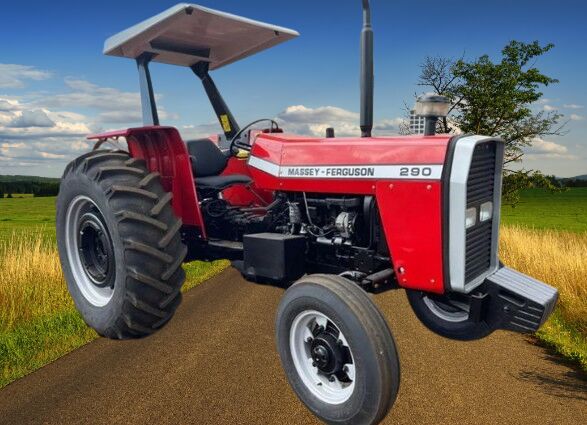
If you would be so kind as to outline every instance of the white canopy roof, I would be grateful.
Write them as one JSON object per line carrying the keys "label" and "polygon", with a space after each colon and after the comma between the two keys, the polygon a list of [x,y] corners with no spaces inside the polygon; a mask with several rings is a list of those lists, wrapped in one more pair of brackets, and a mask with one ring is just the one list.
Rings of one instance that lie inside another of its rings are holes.
{"label": "white canopy roof", "polygon": [[104,46],[104,54],[135,59],[143,53],[155,53],[152,61],[183,66],[191,66],[202,61],[209,62],[209,70],[216,69],[296,37],[300,34],[293,30],[256,21],[193,4],[181,3],[161,13],[107,39]]}

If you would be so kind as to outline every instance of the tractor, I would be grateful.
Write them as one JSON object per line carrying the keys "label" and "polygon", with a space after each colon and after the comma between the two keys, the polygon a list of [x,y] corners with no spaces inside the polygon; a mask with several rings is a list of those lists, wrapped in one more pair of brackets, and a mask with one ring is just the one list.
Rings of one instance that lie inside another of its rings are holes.
{"label": "tractor", "polygon": [[[57,202],[57,235],[60,259],[70,294],[86,323],[104,337],[121,340],[149,336],[169,323],[182,300],[181,288],[186,276],[181,265],[187,261],[228,259],[246,280],[286,287],[276,315],[275,333],[277,350],[287,378],[298,398],[323,422],[335,424],[370,424],[382,421],[397,397],[400,379],[399,359],[392,333],[372,299],[375,293],[402,288],[417,318],[434,333],[456,340],[482,339],[498,329],[534,333],[551,314],[558,296],[556,289],[501,264],[498,251],[504,142],[498,138],[467,134],[435,134],[435,121],[447,114],[446,100],[432,95],[419,99],[418,112],[426,119],[425,134],[373,138],[373,34],[369,1],[362,0],[360,137],[338,138],[330,127],[322,137],[287,134],[273,118],[239,126],[213,80],[210,72],[296,37],[298,32],[192,4],[179,4],[105,40],[104,54],[134,59],[139,75],[143,127],[90,135],[95,148],[66,165]],[[177,129],[160,125],[149,65],[154,62],[186,67],[202,82],[223,134],[184,142]]]}

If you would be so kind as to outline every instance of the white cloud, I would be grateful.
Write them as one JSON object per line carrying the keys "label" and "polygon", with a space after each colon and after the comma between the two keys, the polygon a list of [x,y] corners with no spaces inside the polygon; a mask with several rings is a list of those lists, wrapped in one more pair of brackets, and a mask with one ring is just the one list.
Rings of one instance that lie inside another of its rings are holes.
{"label": "white cloud", "polygon": [[51,77],[51,75],[48,71],[40,70],[32,66],[13,64],[0,64],[0,88],[7,88],[11,89],[24,87],[27,80],[31,80],[38,81],[47,79]]}
{"label": "white cloud", "polygon": [[[141,124],[142,118],[140,95],[138,92],[127,92],[114,88],[106,87],[102,87],[88,81],[70,78],[66,78],[65,83],[70,90],[69,92],[55,95],[41,101],[46,106],[56,108],[84,108],[93,109],[99,111],[97,115],[97,121],[101,123],[118,124]],[[178,115],[166,113],[168,112],[159,105],[158,107],[159,117],[163,120],[178,119]],[[160,100],[161,96],[156,96],[156,100]]]}
{"label": "white cloud", "polygon": [[184,141],[190,140],[204,138],[217,134],[221,133],[222,129],[217,121],[214,121],[206,124],[194,125],[186,125],[182,126],[178,129]]}
{"label": "white cloud", "polygon": [[12,121],[6,126],[16,128],[43,127],[49,128],[55,126],[55,122],[48,117],[47,113],[42,110],[25,110],[20,113],[14,117]]}
{"label": "white cloud", "polygon": [[[324,136],[325,132],[328,127],[333,127],[337,137],[343,137],[356,136],[360,135],[359,118],[359,114],[342,108],[331,106],[325,106],[314,108],[310,108],[303,105],[295,105],[287,107],[282,113],[278,114],[276,119],[283,128],[288,132],[305,135],[319,136]],[[374,123],[374,133],[388,135],[393,132],[397,133],[398,127],[402,120],[400,117],[393,119],[387,119]]]}
{"label": "white cloud", "polygon": [[542,139],[537,137],[532,140],[532,144],[526,151],[525,159],[564,159],[575,160],[579,159],[576,155],[570,154],[566,146]]}
{"label": "white cloud", "polygon": [[544,110],[549,112],[551,111],[555,111],[556,109],[556,107],[546,104],[543,107]]}
{"label": "white cloud", "polygon": [[571,120],[576,121],[580,121],[585,119],[585,117],[577,114],[571,114],[570,117]]}
{"label": "white cloud", "polygon": [[17,100],[5,99],[0,98],[0,112],[8,112],[20,110],[20,106],[18,101]]}
{"label": "white cloud", "polygon": [[583,105],[573,104],[564,104],[563,107],[569,109],[581,109],[585,107]]}

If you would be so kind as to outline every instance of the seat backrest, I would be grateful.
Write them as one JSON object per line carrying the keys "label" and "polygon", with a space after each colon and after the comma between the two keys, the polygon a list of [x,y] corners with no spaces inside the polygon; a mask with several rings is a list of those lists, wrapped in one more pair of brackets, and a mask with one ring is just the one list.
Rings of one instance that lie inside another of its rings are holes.
{"label": "seat backrest", "polygon": [[209,139],[200,139],[188,141],[186,143],[192,162],[192,169],[195,177],[202,177],[215,176],[221,174],[226,167],[229,158]]}

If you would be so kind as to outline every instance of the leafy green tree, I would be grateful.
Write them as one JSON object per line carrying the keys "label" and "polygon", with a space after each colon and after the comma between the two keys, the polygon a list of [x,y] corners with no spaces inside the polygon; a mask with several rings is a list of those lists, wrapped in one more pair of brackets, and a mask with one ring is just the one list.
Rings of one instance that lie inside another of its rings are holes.
{"label": "leafy green tree", "polygon": [[557,112],[536,111],[531,108],[542,96],[541,89],[559,81],[542,73],[535,66],[536,60],[553,48],[553,44],[541,45],[536,41],[529,43],[512,41],[501,51],[501,60],[494,62],[487,54],[469,62],[463,58],[457,60],[435,57],[427,57],[421,67],[418,84],[437,94],[447,96],[451,102],[449,118],[439,121],[438,131],[442,133],[451,133],[458,129],[462,132],[501,137],[506,143],[504,167],[504,202],[514,204],[519,200],[519,190],[530,187],[540,187],[555,191],[560,189],[558,185],[538,171],[521,169],[513,166],[522,160],[524,153],[523,149],[532,145],[533,141],[539,137],[564,134],[565,122],[561,123],[562,115]]}

